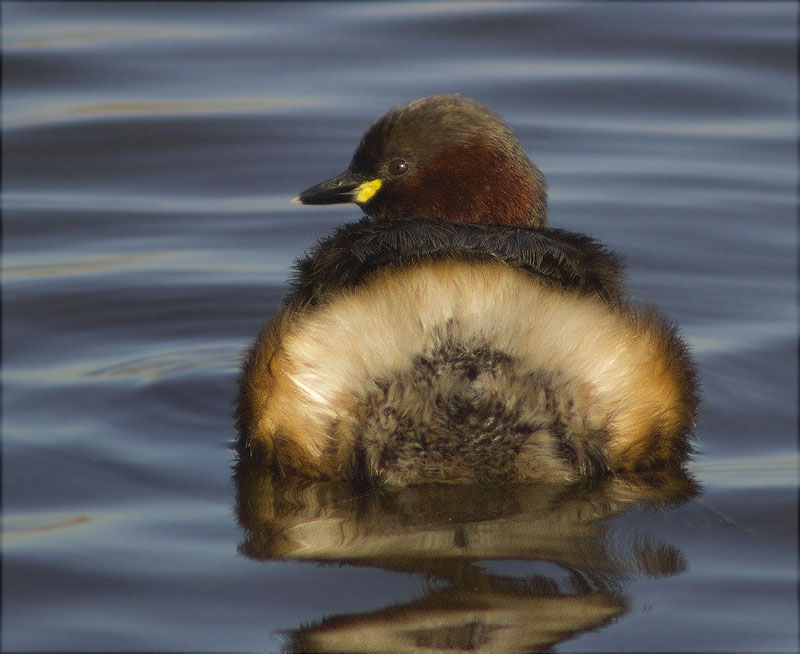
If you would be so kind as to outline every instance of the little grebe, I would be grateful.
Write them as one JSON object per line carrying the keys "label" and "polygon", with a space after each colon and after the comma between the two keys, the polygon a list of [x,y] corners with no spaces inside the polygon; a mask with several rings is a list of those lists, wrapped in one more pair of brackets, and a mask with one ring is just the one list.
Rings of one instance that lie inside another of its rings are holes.
{"label": "little grebe", "polygon": [[305,204],[357,203],[367,215],[360,222],[344,226],[298,261],[295,281],[280,313],[266,326],[248,352],[241,377],[236,415],[239,457],[257,457],[278,474],[317,478],[405,484],[445,481],[578,480],[611,472],[683,463],[691,450],[687,437],[697,409],[695,373],[688,351],[672,326],[653,307],[633,303],[625,297],[619,258],[589,237],[548,227],[545,181],[504,122],[487,108],[456,95],[428,97],[391,110],[367,130],[346,172],[303,192],[296,199]]}

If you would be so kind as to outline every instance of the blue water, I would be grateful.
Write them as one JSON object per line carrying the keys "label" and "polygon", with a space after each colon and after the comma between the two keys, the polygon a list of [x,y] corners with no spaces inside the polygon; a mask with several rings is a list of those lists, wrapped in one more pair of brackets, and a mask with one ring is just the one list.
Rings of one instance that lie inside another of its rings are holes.
{"label": "blue water", "polygon": [[[146,651],[533,651],[796,651],[797,647],[797,6],[792,3],[307,4],[213,3],[8,3],[2,3],[2,224],[3,650]],[[344,169],[364,128],[391,106],[441,92],[457,92],[489,105],[507,120],[550,183],[551,225],[589,233],[625,255],[632,291],[657,305],[680,325],[697,358],[704,395],[690,480],[619,480],[590,492],[559,489],[417,491],[391,496],[349,496],[345,488],[276,488],[258,477],[236,486],[231,477],[232,405],[241,353],[281,301],[293,259],[331,229],[360,215],[353,206],[299,207],[289,203],[295,193]]]}

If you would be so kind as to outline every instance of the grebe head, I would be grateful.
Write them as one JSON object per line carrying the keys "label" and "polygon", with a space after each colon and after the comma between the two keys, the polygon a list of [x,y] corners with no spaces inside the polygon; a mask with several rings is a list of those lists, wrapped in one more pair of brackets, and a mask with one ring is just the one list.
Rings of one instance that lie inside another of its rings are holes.
{"label": "grebe head", "polygon": [[456,95],[437,95],[415,101],[405,106],[393,108],[366,131],[346,171],[299,194],[295,200],[305,204],[333,204],[353,202],[374,219],[430,218],[460,222],[544,226],[547,220],[546,187],[543,176],[527,157],[510,128],[488,108]]}

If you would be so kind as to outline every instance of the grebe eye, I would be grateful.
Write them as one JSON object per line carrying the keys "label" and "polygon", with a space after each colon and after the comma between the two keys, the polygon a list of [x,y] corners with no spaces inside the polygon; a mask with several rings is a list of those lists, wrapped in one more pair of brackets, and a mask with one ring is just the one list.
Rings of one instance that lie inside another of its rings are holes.
{"label": "grebe eye", "polygon": [[402,159],[395,159],[389,163],[388,168],[388,173],[394,176],[399,176],[403,175],[408,171],[409,167],[408,163]]}

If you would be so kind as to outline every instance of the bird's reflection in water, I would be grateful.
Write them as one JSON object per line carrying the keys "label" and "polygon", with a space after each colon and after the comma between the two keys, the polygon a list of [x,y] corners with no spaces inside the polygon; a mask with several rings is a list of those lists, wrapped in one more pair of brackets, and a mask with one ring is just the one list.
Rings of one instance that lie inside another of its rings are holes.
{"label": "bird's reflection in water", "polygon": [[[423,575],[427,582],[424,598],[369,613],[329,617],[289,633],[285,647],[290,652],[511,652],[542,651],[587,630],[596,629],[626,614],[625,581],[635,574],[658,577],[678,574],[687,566],[681,553],[669,544],[657,542],[645,533],[619,533],[605,521],[630,509],[663,510],[677,505],[697,494],[696,484],[682,469],[608,478],[592,486],[534,485],[496,486],[425,486],[396,490],[356,489],[345,483],[299,482],[273,478],[241,463],[235,471],[238,519],[246,534],[239,550],[254,559],[308,561],[355,565]],[[491,560],[526,561],[531,573],[524,577],[492,572]]]}

